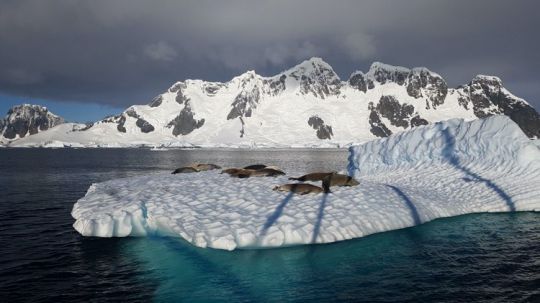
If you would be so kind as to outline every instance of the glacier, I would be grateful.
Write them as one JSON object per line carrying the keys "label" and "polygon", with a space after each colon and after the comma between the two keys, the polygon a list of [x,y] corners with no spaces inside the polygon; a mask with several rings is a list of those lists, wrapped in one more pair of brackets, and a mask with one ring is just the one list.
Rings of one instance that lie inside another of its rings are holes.
{"label": "glacier", "polygon": [[[435,219],[472,213],[489,212],[540,211],[540,146],[536,140],[530,140],[512,120],[505,116],[494,116],[489,118],[470,121],[455,119],[424,126],[350,148],[348,172],[361,182],[358,186],[333,188],[331,194],[296,195],[271,191],[273,186],[290,182],[287,177],[235,179],[213,170],[194,174],[161,174],[112,180],[92,185],[84,197],[78,200],[73,207],[74,228],[83,236],[114,237],[160,235],[181,237],[196,246],[227,250],[257,248],[266,248],[319,243],[328,243],[361,237],[376,233],[418,225]],[[304,173],[287,171],[289,176]]]}

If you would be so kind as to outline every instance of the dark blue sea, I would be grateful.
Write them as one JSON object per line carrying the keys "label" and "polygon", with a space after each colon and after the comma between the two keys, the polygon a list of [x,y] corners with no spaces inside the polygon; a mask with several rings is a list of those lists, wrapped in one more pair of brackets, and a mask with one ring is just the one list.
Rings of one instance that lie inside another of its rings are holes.
{"label": "dark blue sea", "polygon": [[228,166],[237,166],[256,163],[269,163],[294,170],[346,169],[347,150],[274,150],[252,151],[224,150],[182,150],[156,151],[136,149],[0,149],[0,302],[314,302],[540,302],[540,213],[477,214],[437,220],[423,225],[333,244],[305,246],[281,249],[226,251],[196,248],[177,238],[83,238],[72,228],[73,220],[70,214],[73,205],[86,191],[91,184],[115,178],[145,175],[167,171],[191,162],[210,162]]}

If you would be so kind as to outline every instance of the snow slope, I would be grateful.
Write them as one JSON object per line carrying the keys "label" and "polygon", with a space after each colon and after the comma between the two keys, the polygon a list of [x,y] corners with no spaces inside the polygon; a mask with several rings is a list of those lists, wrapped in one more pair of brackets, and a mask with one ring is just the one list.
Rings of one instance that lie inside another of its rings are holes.
{"label": "snow slope", "polygon": [[[360,186],[345,188],[333,188],[333,193],[301,196],[271,191],[274,185],[288,183],[287,177],[236,179],[214,171],[191,174],[162,174],[115,180],[92,185],[85,196],[74,205],[72,215],[76,220],[73,227],[84,236],[112,237],[143,236],[156,233],[181,237],[197,246],[231,250],[238,248],[276,247],[315,243],[327,243],[360,237],[379,232],[412,226],[439,218],[479,212],[540,211],[540,148],[525,136],[518,126],[507,117],[497,116],[470,122],[458,119],[421,127],[389,137],[351,148],[348,169],[360,182]],[[304,172],[287,172],[292,175]]]}
{"label": "snow slope", "polygon": [[454,118],[469,120],[495,115],[508,115],[521,126],[529,137],[540,137],[540,115],[524,101],[507,91],[497,77],[477,76],[468,84],[455,89],[449,88],[441,76],[424,68],[409,69],[374,62],[367,73],[354,72],[347,81],[342,81],[329,64],[317,57],[303,62],[292,68],[272,77],[264,77],[249,71],[224,83],[193,80],[177,82],[147,105],[133,105],[120,114],[68,132],[47,132],[39,136],[31,136],[12,142],[9,146],[43,146],[45,142],[65,142],[67,146],[76,143],[86,147],[107,146],[119,147],[130,146],[190,146],[213,147],[217,146],[264,147],[303,147],[348,146],[354,143],[360,143],[406,130],[416,126]]}

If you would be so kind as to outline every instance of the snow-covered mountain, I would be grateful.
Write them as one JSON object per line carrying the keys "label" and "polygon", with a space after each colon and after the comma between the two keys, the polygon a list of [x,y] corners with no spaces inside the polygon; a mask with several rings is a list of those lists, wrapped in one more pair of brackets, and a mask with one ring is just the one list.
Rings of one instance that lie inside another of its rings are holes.
{"label": "snow-covered mountain", "polygon": [[89,125],[72,124],[68,123],[38,134],[12,142],[10,146],[95,146],[110,147],[137,146],[233,146],[258,147],[341,146],[364,142],[422,125],[453,118],[469,120],[500,114],[506,115],[516,122],[529,137],[540,137],[540,116],[526,101],[515,96],[503,87],[502,81],[496,77],[478,75],[468,84],[451,89],[441,76],[425,68],[415,68],[411,69],[374,62],[368,72],[354,72],[347,81],[342,81],[329,64],[318,58],[311,58],[290,69],[272,77],[265,77],[249,71],[225,83],[190,80],[175,83],[165,92],[157,96],[147,105],[131,106],[119,115],[106,118]]}
{"label": "snow-covered mountain", "polygon": [[42,132],[65,122],[64,119],[48,111],[49,110],[45,107],[37,105],[23,104],[12,107],[8,112],[4,119],[0,119],[0,143],[4,143],[6,144],[12,141]]}

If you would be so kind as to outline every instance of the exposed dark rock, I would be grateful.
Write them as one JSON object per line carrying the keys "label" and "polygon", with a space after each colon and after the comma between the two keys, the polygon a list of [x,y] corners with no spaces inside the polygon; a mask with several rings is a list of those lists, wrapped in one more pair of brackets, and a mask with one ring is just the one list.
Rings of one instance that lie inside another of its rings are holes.
{"label": "exposed dark rock", "polygon": [[203,87],[205,93],[209,96],[214,96],[224,85],[220,83],[206,83]]}
{"label": "exposed dark rock", "polygon": [[302,67],[298,70],[290,74],[294,78],[300,81],[300,94],[312,94],[317,97],[324,99],[328,96],[332,95],[335,96],[340,94],[341,82],[338,76],[328,64],[316,60],[306,63],[312,65],[308,68],[306,67]]}
{"label": "exposed dark rock", "polygon": [[469,104],[470,100],[468,96],[465,96],[461,94],[459,94],[458,99],[458,104],[463,107],[467,110],[469,109]]}
{"label": "exposed dark rock", "polygon": [[374,88],[374,84],[372,80],[370,79],[367,80],[368,89],[372,89]]}
{"label": "exposed dark rock", "polygon": [[350,86],[359,90],[363,92],[366,92],[367,90],[367,85],[364,74],[360,72],[358,72],[353,74],[352,74],[348,81]]}
{"label": "exposed dark rock", "polygon": [[242,117],[239,117],[239,119],[241,123],[240,137],[242,138],[244,136],[245,132],[245,123]]}
{"label": "exposed dark rock", "polygon": [[445,81],[440,77],[429,77],[429,86],[425,90],[425,92],[431,102],[432,107],[434,109],[438,106],[443,104],[445,100],[448,93],[448,87]]}
{"label": "exposed dark rock", "polygon": [[161,105],[163,100],[163,96],[161,95],[159,95],[155,97],[149,105],[151,107],[157,107]]}
{"label": "exposed dark rock", "polygon": [[417,113],[415,115],[414,106],[407,104],[400,104],[396,98],[392,96],[382,96],[376,107],[370,101],[368,108],[370,111],[369,122],[371,126],[371,133],[379,137],[385,137],[393,133],[388,128],[381,120],[381,116],[389,120],[392,125],[399,127],[408,128],[409,126],[414,127],[428,124],[428,121],[420,117]]}
{"label": "exposed dark rock", "polygon": [[[240,137],[243,137],[245,134],[245,122],[243,118],[251,117],[254,109],[256,109],[261,97],[260,84],[259,79],[255,78],[255,74],[251,72],[245,73],[245,77],[240,84],[242,88],[241,92],[236,96],[232,104],[231,103],[232,108],[227,116],[227,120],[239,118],[241,123],[242,127],[240,131]],[[263,86],[269,83],[263,81],[262,84]],[[286,80],[283,78],[283,82]]]}
{"label": "exposed dark rock", "polygon": [[[127,116],[137,119],[136,122],[136,126],[140,128],[141,132],[146,133],[148,133],[154,131],[154,126],[144,119],[140,117],[137,113],[132,107],[125,112]],[[125,118],[123,121],[125,122]]]}
{"label": "exposed dark rock", "polygon": [[184,104],[187,100],[188,101],[190,100],[183,94],[182,90],[178,90],[177,93],[176,98],[175,96],[175,101],[180,104]]}
{"label": "exposed dark rock", "polygon": [[309,125],[315,128],[315,129],[321,126],[325,125],[324,120],[319,117],[316,115],[312,116],[308,119],[308,125]]}
{"label": "exposed dark rock", "polygon": [[178,91],[186,88],[187,87],[184,82],[179,82],[177,83],[170,88],[169,91],[170,92],[174,93]]}
{"label": "exposed dark rock", "polygon": [[167,127],[174,127],[172,132],[174,136],[182,135],[186,135],[199,128],[204,125],[205,119],[196,120],[189,104],[189,102],[187,102],[182,110],[178,116],[167,125]]}
{"label": "exposed dark rock", "polygon": [[259,102],[260,98],[260,92],[258,86],[254,85],[251,90],[244,90],[239,93],[235,98],[232,104],[232,108],[227,117],[227,121],[238,117],[251,117],[252,113],[252,110],[256,108]]}
{"label": "exposed dark rock", "polygon": [[417,115],[410,120],[411,127],[415,127],[423,125],[426,125],[430,123],[426,120],[422,118],[418,115]]}
{"label": "exposed dark rock", "polygon": [[141,118],[138,118],[136,122],[136,125],[140,128],[141,132],[146,133],[148,133],[154,131],[154,127],[150,123],[145,120]]}
{"label": "exposed dark rock", "polygon": [[25,136],[28,132],[29,128],[29,122],[25,120],[20,119],[14,121],[7,125],[7,126],[4,132],[4,137],[10,139],[14,139],[18,134],[20,138]]}
{"label": "exposed dark rock", "polygon": [[370,111],[369,121],[370,127],[371,125],[370,131],[372,134],[378,137],[386,137],[391,135],[392,133],[381,120],[379,115],[378,114],[375,110],[372,102],[370,102],[368,108],[371,112]]}
{"label": "exposed dark rock", "polygon": [[376,107],[377,112],[390,121],[392,125],[399,127],[408,128],[409,126],[409,120],[414,112],[414,106],[407,104],[400,104],[398,100],[392,96],[382,96],[379,101]]}
{"label": "exposed dark rock", "polygon": [[126,120],[125,116],[122,115],[118,121],[117,129],[119,132],[126,133],[126,129],[124,125]]}
{"label": "exposed dark rock", "polygon": [[422,86],[421,78],[417,77],[411,77],[408,84],[406,89],[409,96],[416,98],[421,98],[422,94],[421,90]]}
{"label": "exposed dark rock", "polygon": [[[387,65],[380,63],[374,63],[370,68],[368,74],[363,77],[368,90],[374,87],[373,80],[381,84],[394,83],[401,86],[406,86],[406,91],[411,97],[418,98],[426,97],[431,103],[427,104],[427,108],[435,108],[444,103],[448,90],[447,84],[442,77],[424,68],[415,68],[411,70],[401,67]],[[364,92],[361,74],[362,73],[358,72],[353,74],[349,80],[350,85]]]}
{"label": "exposed dark rock", "polygon": [[212,96],[214,96],[217,92],[219,89],[219,87],[213,86],[206,86],[204,89],[207,95]]}
{"label": "exposed dark rock", "polygon": [[120,115],[111,115],[103,118],[99,123],[115,123],[120,119]]}
{"label": "exposed dark rock", "polygon": [[438,106],[444,103],[444,101],[448,92],[448,87],[444,79],[424,68],[414,68],[409,74],[407,80],[408,84],[407,87],[407,92],[410,96],[415,98],[426,97],[431,101],[431,106],[428,103],[427,108],[432,107],[434,109]]}
{"label": "exposed dark rock", "polygon": [[126,112],[127,116],[134,118],[139,118],[139,116],[133,108],[129,108]]}
{"label": "exposed dark rock", "polygon": [[492,104],[489,98],[483,94],[474,93],[469,96],[473,105],[473,111],[475,115],[479,118],[485,118],[490,116],[494,114],[498,114],[499,113],[498,109],[490,109],[490,108]]}
{"label": "exposed dark rock", "polygon": [[282,74],[278,80],[264,80],[263,83],[267,88],[266,91],[269,95],[275,96],[285,90],[286,86],[285,87],[285,83],[287,76]]}
{"label": "exposed dark rock", "polygon": [[403,85],[409,74],[409,70],[404,68],[391,66],[383,64],[377,62],[372,64],[370,68],[369,74],[371,74],[374,80],[381,84],[386,84],[384,83],[391,82],[396,83],[399,85]]}
{"label": "exposed dark rock", "polygon": [[327,83],[319,77],[315,79],[309,76],[303,75],[302,74],[300,84],[300,89],[303,94],[311,93],[317,97],[324,99],[329,95],[335,95],[339,94],[339,88],[341,84],[338,80],[330,83]]}
{"label": "exposed dark rock", "polygon": [[319,139],[331,139],[333,135],[332,127],[330,125],[326,125],[323,120],[319,117],[315,115],[316,116],[311,116],[308,120],[308,126],[309,124],[312,128],[316,130],[316,134]]}
{"label": "exposed dark rock", "polygon": [[[517,123],[527,136],[540,138],[540,116],[536,110],[526,103],[521,100],[514,97],[504,90],[501,80],[495,77],[476,76],[470,84],[470,98],[473,105],[473,110],[476,116],[480,118],[486,117],[495,114],[503,114],[509,116],[513,121]],[[497,106],[494,110],[492,105]]]}
{"label": "exposed dark rock", "polygon": [[107,117],[96,123],[87,124],[84,128],[79,129],[78,131],[85,131],[89,129],[95,125],[101,123],[116,123],[118,127],[116,127],[119,132],[126,133],[127,131],[125,124],[128,116],[129,117],[136,119],[136,126],[140,128],[141,132],[146,133],[151,132],[155,130],[154,126],[144,119],[138,115],[136,111],[132,108],[128,108],[123,114],[112,116]]}
{"label": "exposed dark rock", "polygon": [[244,116],[245,117],[251,117],[252,112],[252,108],[256,108],[257,103],[258,99],[258,92],[255,98],[253,96],[241,94],[236,97],[232,105],[232,108],[227,117],[227,121],[235,118]]}
{"label": "exposed dark rock", "polygon": [[89,129],[94,126],[94,123],[92,122],[87,122],[83,128],[78,129],[74,129],[74,131],[85,131]]}
{"label": "exposed dark rock", "polygon": [[64,123],[64,119],[53,114],[48,111],[47,108],[37,105],[24,104],[12,107],[8,112],[6,118],[0,122],[0,132],[3,131],[3,136],[8,139],[15,139],[17,135],[21,138],[27,135],[32,135],[60,124]]}
{"label": "exposed dark rock", "polygon": [[523,103],[517,103],[513,107],[505,109],[505,114],[509,116],[513,121],[517,123],[526,135],[531,138],[535,138],[540,139],[540,115],[535,109],[528,105]]}
{"label": "exposed dark rock", "polygon": [[175,101],[180,104],[184,104],[185,102],[189,100],[189,98],[185,97],[184,93],[183,92],[187,87],[187,85],[186,84],[182,82],[178,82],[169,89],[169,92],[177,94],[175,98]]}
{"label": "exposed dark rock", "polygon": [[507,108],[516,101],[511,98],[507,98],[507,96],[501,92],[502,86],[500,79],[492,77],[477,77],[474,78],[469,85],[469,97],[473,106],[473,111],[476,116],[480,118],[484,118],[496,114],[500,114],[504,113],[504,109]]}

